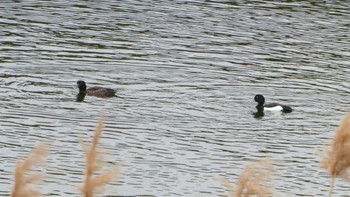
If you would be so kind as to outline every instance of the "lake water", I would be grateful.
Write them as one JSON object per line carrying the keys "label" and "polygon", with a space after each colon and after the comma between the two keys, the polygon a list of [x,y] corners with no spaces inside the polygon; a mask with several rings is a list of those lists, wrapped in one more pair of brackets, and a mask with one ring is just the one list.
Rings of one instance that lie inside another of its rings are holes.
{"label": "lake water", "polygon": [[[101,112],[105,114],[105,127],[100,146],[107,153],[105,159],[112,164],[123,161],[123,174],[118,181],[105,187],[104,195],[153,195],[158,197],[167,196],[228,196],[226,190],[216,178],[225,177],[234,183],[244,166],[252,161],[266,160],[273,164],[278,175],[273,182],[279,196],[326,196],[330,181],[329,175],[319,167],[319,152],[324,149],[334,135],[337,126],[349,107],[350,49],[350,5],[348,1],[283,1],[279,2],[211,0],[203,1],[139,1],[135,0],[117,1],[59,1],[5,0],[0,3],[0,107],[1,126],[0,149],[0,196],[8,196],[13,182],[13,173],[17,159],[26,156],[35,145],[43,141],[50,142],[49,154],[46,158],[47,165],[41,172],[47,175],[44,184],[37,187],[46,196],[80,196],[78,186],[82,181],[84,170],[84,154],[79,143],[80,139],[90,141],[96,123]],[[102,86],[118,89],[118,98],[99,98],[86,96],[83,102],[75,102],[78,89],[74,86],[79,79],[85,80],[88,86]],[[262,116],[255,116],[254,94],[264,94],[267,101],[284,103],[293,106],[294,110],[291,114],[267,113]],[[350,184],[337,180],[333,196],[343,196],[349,194]]]}

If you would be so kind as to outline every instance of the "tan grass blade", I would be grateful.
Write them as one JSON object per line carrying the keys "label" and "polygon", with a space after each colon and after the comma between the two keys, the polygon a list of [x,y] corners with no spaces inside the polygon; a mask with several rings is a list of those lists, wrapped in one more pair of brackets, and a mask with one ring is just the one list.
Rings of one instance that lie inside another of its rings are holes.
{"label": "tan grass blade", "polygon": [[330,189],[329,190],[328,197],[331,197],[334,187],[335,181],[335,177],[332,177],[331,180]]}
{"label": "tan grass blade", "polygon": [[350,166],[350,113],[349,111],[343,119],[338,128],[334,138],[331,143],[330,149],[326,150],[321,161],[321,166],[327,170],[331,176],[331,182],[329,194],[328,196],[331,196],[334,186],[335,178],[340,177],[346,179],[350,178],[347,172]]}
{"label": "tan grass blade", "polygon": [[42,143],[35,148],[33,150],[27,159],[22,162],[17,162],[16,166],[15,177],[15,182],[13,188],[12,187],[11,197],[28,197],[41,196],[40,192],[34,190],[30,188],[29,187],[30,184],[41,181],[43,176],[38,174],[30,175],[25,176],[26,173],[30,172],[32,167],[35,165],[40,164],[42,161],[42,157],[46,155],[46,145]]}
{"label": "tan grass blade", "polygon": [[94,195],[95,190],[97,189],[103,185],[110,182],[116,178],[120,173],[120,169],[121,167],[120,165],[116,165],[106,172],[103,173],[99,175],[94,176],[94,175],[101,167],[99,159],[101,157],[99,153],[98,152],[98,145],[101,134],[102,136],[103,126],[103,118],[100,118],[95,128],[95,132],[91,146],[88,148],[85,146],[83,147],[85,151],[86,155],[86,160],[85,175],[83,185],[81,188],[81,191],[84,197],[93,197]]}

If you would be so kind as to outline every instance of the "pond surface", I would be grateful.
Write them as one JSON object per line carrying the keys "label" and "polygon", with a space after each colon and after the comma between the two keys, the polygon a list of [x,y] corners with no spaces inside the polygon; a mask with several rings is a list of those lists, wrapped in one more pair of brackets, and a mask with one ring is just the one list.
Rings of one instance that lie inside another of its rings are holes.
{"label": "pond surface", "polygon": [[[110,1],[6,1],[0,3],[0,42],[0,115],[1,119],[0,156],[1,177],[0,182],[0,196],[8,196],[13,182],[13,173],[17,159],[26,156],[34,146],[43,141],[50,142],[49,154],[46,158],[47,165],[42,172],[47,175],[43,185],[37,187],[46,196],[80,196],[78,186],[82,181],[84,170],[84,154],[79,143],[81,139],[89,142],[100,113],[105,113],[105,127],[100,146],[106,153],[105,159],[111,164],[124,161],[123,174],[118,181],[105,187],[104,195],[153,195],[158,197],[169,196],[227,196],[227,191],[217,179],[224,176],[234,183],[244,166],[252,161],[266,160],[273,164],[278,175],[273,182],[279,196],[326,196],[330,181],[329,175],[319,167],[319,152],[324,149],[334,135],[336,128],[349,106],[350,50],[349,43],[350,15],[348,1],[325,1],[321,2],[293,1],[272,2],[258,1],[143,1],[129,0],[120,2]],[[82,102],[75,102],[78,90],[75,86],[77,80],[85,80],[88,87],[101,86],[118,89],[118,97],[102,98],[86,96]],[[287,104],[295,109],[291,114],[266,113],[262,116],[255,116],[254,94],[264,94],[267,101]],[[333,196],[346,196],[350,188],[348,183],[337,180]]]}

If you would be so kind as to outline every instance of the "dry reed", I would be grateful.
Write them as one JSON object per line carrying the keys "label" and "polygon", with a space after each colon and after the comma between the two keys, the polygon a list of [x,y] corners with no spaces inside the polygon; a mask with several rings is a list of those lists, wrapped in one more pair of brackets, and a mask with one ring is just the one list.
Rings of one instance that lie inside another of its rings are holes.
{"label": "dry reed", "polygon": [[328,196],[330,197],[332,194],[335,182],[335,177],[340,177],[345,179],[349,179],[349,175],[347,171],[350,166],[350,113],[349,111],[343,119],[338,128],[334,138],[331,143],[330,149],[326,150],[321,161],[321,166],[327,170],[331,176],[331,181],[330,188]]}
{"label": "dry reed", "polygon": [[25,175],[26,173],[30,173],[32,167],[42,162],[42,157],[46,155],[46,146],[45,144],[41,144],[34,148],[28,158],[22,162],[17,162],[16,166],[15,175],[15,180],[13,188],[12,187],[11,197],[28,197],[41,196],[41,193],[30,188],[29,185],[42,180],[42,175],[36,174]]}
{"label": "dry reed", "polygon": [[120,165],[116,165],[106,172],[103,173],[95,176],[94,175],[97,171],[101,169],[101,165],[99,159],[101,156],[98,152],[98,148],[97,146],[99,142],[99,140],[103,130],[103,118],[100,118],[95,128],[95,131],[92,144],[91,144],[90,148],[83,147],[86,155],[86,158],[85,175],[83,184],[81,188],[81,191],[84,197],[93,197],[94,195],[95,190],[99,188],[103,185],[110,182],[120,174]]}
{"label": "dry reed", "polygon": [[272,176],[271,171],[272,173],[272,165],[265,162],[259,161],[261,162],[255,162],[250,164],[246,166],[239,176],[237,184],[235,190],[233,184],[226,180],[222,180],[222,182],[229,192],[229,197],[246,197],[254,195],[255,196],[260,196],[264,197],[268,196],[273,193],[273,189],[265,184]]}

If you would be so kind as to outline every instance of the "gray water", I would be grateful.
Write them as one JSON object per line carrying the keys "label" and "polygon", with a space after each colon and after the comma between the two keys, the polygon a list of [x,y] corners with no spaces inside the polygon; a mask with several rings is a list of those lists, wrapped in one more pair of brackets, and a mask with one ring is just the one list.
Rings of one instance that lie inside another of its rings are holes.
{"label": "gray water", "polygon": [[[337,125],[349,107],[350,49],[349,45],[350,25],[349,1],[287,1],[275,2],[253,1],[111,1],[24,1],[1,1],[0,6],[0,83],[1,128],[0,147],[0,196],[8,196],[13,183],[13,173],[17,159],[26,156],[34,146],[43,141],[50,142],[49,154],[46,158],[46,167],[38,169],[46,176],[43,184],[36,187],[46,196],[80,196],[78,186],[82,181],[84,170],[84,154],[79,143],[81,139],[90,142],[97,119],[102,111],[105,116],[105,127],[100,146],[106,153],[105,159],[111,164],[124,162],[122,175],[118,181],[105,187],[104,195],[205,196],[228,196],[226,189],[217,179],[223,176],[235,184],[242,169],[252,161],[266,160],[273,164],[277,175],[273,182],[279,196],[326,196],[330,180],[329,175],[319,167],[320,153],[334,135]],[[86,80],[88,86],[103,86],[117,89],[118,97],[109,98],[85,97],[84,102],[75,102],[78,89],[74,87],[78,79]],[[254,94],[264,94],[268,101],[275,101],[290,105],[294,110],[291,114],[267,113],[262,116],[255,116]],[[349,193],[350,184],[337,179],[334,196],[343,196]]]}

